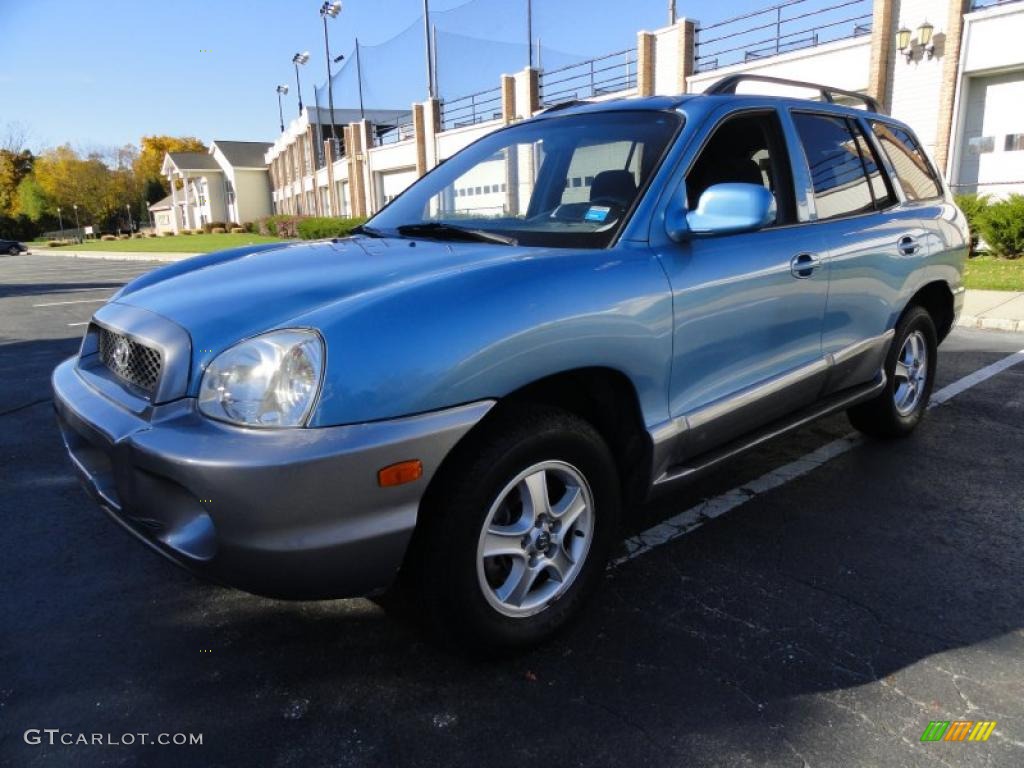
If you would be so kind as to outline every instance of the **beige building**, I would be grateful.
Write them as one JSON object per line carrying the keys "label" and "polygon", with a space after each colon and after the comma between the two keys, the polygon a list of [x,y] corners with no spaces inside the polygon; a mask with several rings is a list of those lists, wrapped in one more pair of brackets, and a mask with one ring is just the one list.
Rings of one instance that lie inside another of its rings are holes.
{"label": "beige building", "polygon": [[[339,109],[338,132],[345,137],[338,153],[326,142],[319,146],[315,117],[296,120],[266,152],[276,212],[345,216],[373,214],[429,169],[488,132],[566,100],[699,93],[727,74],[749,73],[822,83],[875,96],[889,113],[913,126],[955,191],[979,191],[997,196],[1024,191],[1024,47],[1024,0],[855,0],[838,4],[831,0],[776,4],[732,19],[698,21],[684,18],[662,29],[638,32],[636,47],[550,72],[530,69],[502,77],[491,89],[444,102],[434,99],[413,105],[408,118],[350,119],[351,111]],[[466,185],[466,196],[487,195],[486,201],[500,207],[512,192],[485,182]],[[780,87],[779,94],[811,96]]]}
{"label": "beige building", "polygon": [[174,225],[174,205],[171,194],[162,199],[148,206],[151,219],[153,223],[153,231],[160,235],[170,232],[175,232]]}
{"label": "beige building", "polygon": [[247,142],[214,140],[208,152],[175,152],[166,154],[161,173],[168,178],[171,190],[170,228],[176,233],[184,229],[197,229],[211,222],[239,225],[272,214],[271,189],[268,169],[263,158],[271,144],[263,142]]}

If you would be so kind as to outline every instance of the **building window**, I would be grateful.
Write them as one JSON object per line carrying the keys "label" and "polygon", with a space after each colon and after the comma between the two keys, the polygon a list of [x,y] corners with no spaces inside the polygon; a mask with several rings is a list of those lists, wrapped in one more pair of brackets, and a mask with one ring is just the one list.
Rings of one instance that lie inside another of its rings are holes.
{"label": "building window", "polygon": [[968,150],[970,154],[975,155],[990,153],[994,151],[995,140],[993,136],[982,136],[978,137],[973,137],[968,140]]}
{"label": "building window", "polygon": [[234,205],[235,201],[235,193],[233,185],[230,180],[225,179],[226,196],[228,205]]}
{"label": "building window", "polygon": [[1016,134],[1010,134],[1006,135],[1004,149],[1006,151],[1024,151],[1024,133],[1018,133]]}

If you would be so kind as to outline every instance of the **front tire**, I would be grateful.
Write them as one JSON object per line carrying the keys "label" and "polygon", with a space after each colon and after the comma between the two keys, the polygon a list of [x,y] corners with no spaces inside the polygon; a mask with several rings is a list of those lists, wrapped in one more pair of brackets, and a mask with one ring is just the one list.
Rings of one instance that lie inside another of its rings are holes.
{"label": "front tire", "polygon": [[17,248],[17,246],[11,246],[8,251],[9,255],[15,255],[15,256],[20,254],[20,249]]}
{"label": "front tire", "polygon": [[590,424],[572,414],[552,407],[506,406],[453,452],[425,497],[405,574],[429,631],[443,641],[479,656],[520,651],[542,642],[569,623],[597,583],[618,533],[619,489],[616,466],[605,442]]}
{"label": "front tire", "polygon": [[885,362],[886,386],[878,396],[847,411],[849,420],[856,429],[870,436],[885,438],[903,437],[911,433],[923,417],[933,389],[937,358],[937,335],[934,322],[930,314],[920,306],[913,306],[907,310],[896,327],[893,341]]}

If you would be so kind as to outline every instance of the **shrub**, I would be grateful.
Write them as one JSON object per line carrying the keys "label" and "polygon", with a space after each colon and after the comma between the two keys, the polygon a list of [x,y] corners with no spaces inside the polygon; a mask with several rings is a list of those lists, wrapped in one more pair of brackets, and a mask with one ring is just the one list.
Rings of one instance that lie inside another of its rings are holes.
{"label": "shrub", "polygon": [[955,202],[964,214],[967,220],[970,232],[969,256],[975,256],[977,250],[981,221],[990,204],[990,195],[975,193],[955,195]]}
{"label": "shrub", "polygon": [[215,227],[211,228],[210,233],[215,234],[222,234],[226,233],[226,229],[223,227]]}
{"label": "shrub", "polygon": [[238,234],[245,233],[247,230],[243,227],[234,226],[230,228],[230,233],[234,234]]}
{"label": "shrub", "polygon": [[105,234],[101,236],[101,240],[104,241],[113,241],[117,239],[117,236],[110,234]]}
{"label": "shrub", "polygon": [[145,239],[146,235],[147,234],[143,233],[139,232],[140,233],[136,233],[131,236],[135,239]]}
{"label": "shrub", "polygon": [[242,224],[245,231],[249,233],[256,233],[258,229],[257,222],[249,221]]}
{"label": "shrub", "polygon": [[191,230],[186,229],[182,229],[179,233],[179,234],[184,236],[187,235],[191,235]]}
{"label": "shrub", "polygon": [[349,235],[354,228],[365,222],[366,218],[315,217],[311,217],[298,222],[297,227],[298,235],[303,239],[312,239],[342,237]]}
{"label": "shrub", "polygon": [[131,234],[121,234],[117,236],[119,240],[127,240],[132,238]]}
{"label": "shrub", "polygon": [[53,240],[47,241],[47,246],[52,248],[53,247],[59,247],[65,245],[65,241]]}
{"label": "shrub", "polygon": [[175,236],[176,233],[173,231],[168,231],[163,233],[159,236],[166,237],[171,237]]}
{"label": "shrub", "polygon": [[263,235],[277,236],[284,238],[298,238],[297,224],[307,217],[284,214],[279,214],[261,218],[258,223],[259,233]]}
{"label": "shrub", "polygon": [[226,232],[227,223],[220,221],[213,221],[211,222],[207,222],[202,225],[202,231],[207,234],[212,232],[218,228],[224,229]]}
{"label": "shrub", "polygon": [[149,232],[147,235],[147,237],[151,238],[155,238],[158,236],[156,232]]}
{"label": "shrub", "polygon": [[989,205],[980,221],[981,234],[992,253],[1003,258],[1014,259],[1024,255],[1024,194],[1011,194],[1006,199]]}

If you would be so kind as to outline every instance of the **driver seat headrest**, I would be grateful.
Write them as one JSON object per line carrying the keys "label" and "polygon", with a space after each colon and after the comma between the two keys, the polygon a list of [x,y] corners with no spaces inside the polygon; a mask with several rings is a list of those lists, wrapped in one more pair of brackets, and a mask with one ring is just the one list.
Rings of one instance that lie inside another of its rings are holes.
{"label": "driver seat headrest", "polygon": [[602,200],[613,201],[625,208],[630,206],[637,193],[637,186],[632,172],[627,170],[607,170],[599,173],[595,176],[591,185],[590,196],[590,202]]}

